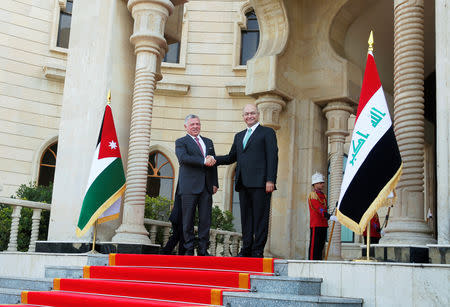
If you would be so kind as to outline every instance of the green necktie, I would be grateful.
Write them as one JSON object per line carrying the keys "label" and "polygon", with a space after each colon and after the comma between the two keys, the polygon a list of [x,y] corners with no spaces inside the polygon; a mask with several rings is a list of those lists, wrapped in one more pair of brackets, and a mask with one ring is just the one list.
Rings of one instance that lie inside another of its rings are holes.
{"label": "green necktie", "polygon": [[245,148],[248,140],[250,136],[252,131],[251,128],[248,128],[248,129],[243,141],[243,148]]}

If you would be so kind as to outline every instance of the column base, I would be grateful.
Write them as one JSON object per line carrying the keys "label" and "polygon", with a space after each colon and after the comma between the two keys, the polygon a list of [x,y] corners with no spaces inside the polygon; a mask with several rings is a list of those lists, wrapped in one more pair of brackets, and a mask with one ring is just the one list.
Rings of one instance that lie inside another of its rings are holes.
{"label": "column base", "polygon": [[116,230],[116,234],[111,241],[115,243],[135,244],[142,245],[152,245],[152,243],[148,235],[149,235],[147,231],[143,225],[133,225],[123,224]]}
{"label": "column base", "polygon": [[[422,245],[387,245],[375,244],[370,246],[370,252],[369,256],[374,257],[377,261],[386,262],[413,263],[430,263],[429,254],[429,247]],[[366,257],[367,253],[367,248],[366,244],[361,246],[362,257]]]}
{"label": "column base", "polygon": [[430,262],[434,264],[450,264],[450,245],[445,245],[439,244],[433,245],[435,244],[431,244],[426,246],[429,248],[429,254]]}
{"label": "column base", "polygon": [[[124,243],[102,242],[96,242],[95,247],[95,251],[102,254],[118,253],[135,254],[159,254],[160,245],[154,244],[147,245],[141,244],[128,244]],[[69,254],[78,253],[87,253],[92,251],[92,242],[69,242],[47,241],[36,241],[36,252],[47,253],[65,253]]]}
{"label": "column base", "polygon": [[428,244],[434,244],[438,242],[432,237],[432,232],[428,225],[424,221],[420,220],[416,220],[408,219],[401,220],[397,219],[398,220],[392,220],[388,226],[385,231],[387,233],[380,240],[380,244],[387,245],[421,245],[425,246]]}

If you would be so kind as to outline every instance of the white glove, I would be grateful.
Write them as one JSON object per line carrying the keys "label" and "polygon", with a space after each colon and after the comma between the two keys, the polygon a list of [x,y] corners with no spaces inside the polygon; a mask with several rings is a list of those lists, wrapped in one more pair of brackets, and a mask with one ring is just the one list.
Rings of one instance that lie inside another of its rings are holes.
{"label": "white glove", "polygon": [[331,221],[338,222],[338,220],[336,216],[335,215],[331,215],[330,218]]}
{"label": "white glove", "polygon": [[380,232],[381,236],[384,236],[385,235],[385,231],[382,229]]}

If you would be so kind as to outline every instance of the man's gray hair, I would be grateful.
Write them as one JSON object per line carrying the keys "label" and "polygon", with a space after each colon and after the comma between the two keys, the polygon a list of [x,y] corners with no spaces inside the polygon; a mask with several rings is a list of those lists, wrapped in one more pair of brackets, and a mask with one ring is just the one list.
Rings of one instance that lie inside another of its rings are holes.
{"label": "man's gray hair", "polygon": [[199,117],[198,116],[193,114],[190,114],[186,116],[185,119],[185,124],[187,124],[189,120],[193,118],[198,118],[199,120]]}

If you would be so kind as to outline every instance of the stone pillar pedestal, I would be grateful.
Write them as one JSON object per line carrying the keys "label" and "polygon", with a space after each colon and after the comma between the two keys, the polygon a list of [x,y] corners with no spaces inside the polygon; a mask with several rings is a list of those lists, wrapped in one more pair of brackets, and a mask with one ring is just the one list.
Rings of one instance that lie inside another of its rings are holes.
{"label": "stone pillar pedestal", "polygon": [[[329,102],[323,111],[328,121],[328,127],[326,133],[330,141],[330,152],[331,156],[330,163],[330,180],[329,184],[330,188],[328,192],[328,209],[331,214],[339,198],[341,185],[343,178],[343,167],[344,145],[346,136],[348,136],[348,119],[353,110],[353,109],[347,102]],[[328,256],[328,260],[342,260],[341,251],[341,226],[339,223],[335,223],[334,229]]]}
{"label": "stone pillar pedestal", "polygon": [[394,0],[394,121],[395,131],[403,163],[403,173],[397,188],[398,199],[393,211],[393,215],[386,229],[386,235],[380,240],[380,244],[410,244],[423,245],[435,242],[431,235],[431,231],[425,221],[424,214],[424,101],[424,18],[424,0]]}
{"label": "stone pillar pedestal", "polygon": [[152,244],[144,225],[144,214],[149,152],[153,101],[156,82],[158,78],[157,74],[161,63],[161,58],[168,47],[164,37],[164,29],[168,16],[173,12],[174,6],[170,0],[128,0],[128,8],[134,19],[134,32],[129,40],[135,46],[136,60],[135,81],[130,132],[130,137],[127,170],[127,185],[125,196],[122,225],[117,229],[112,241],[116,242],[136,244]]}

